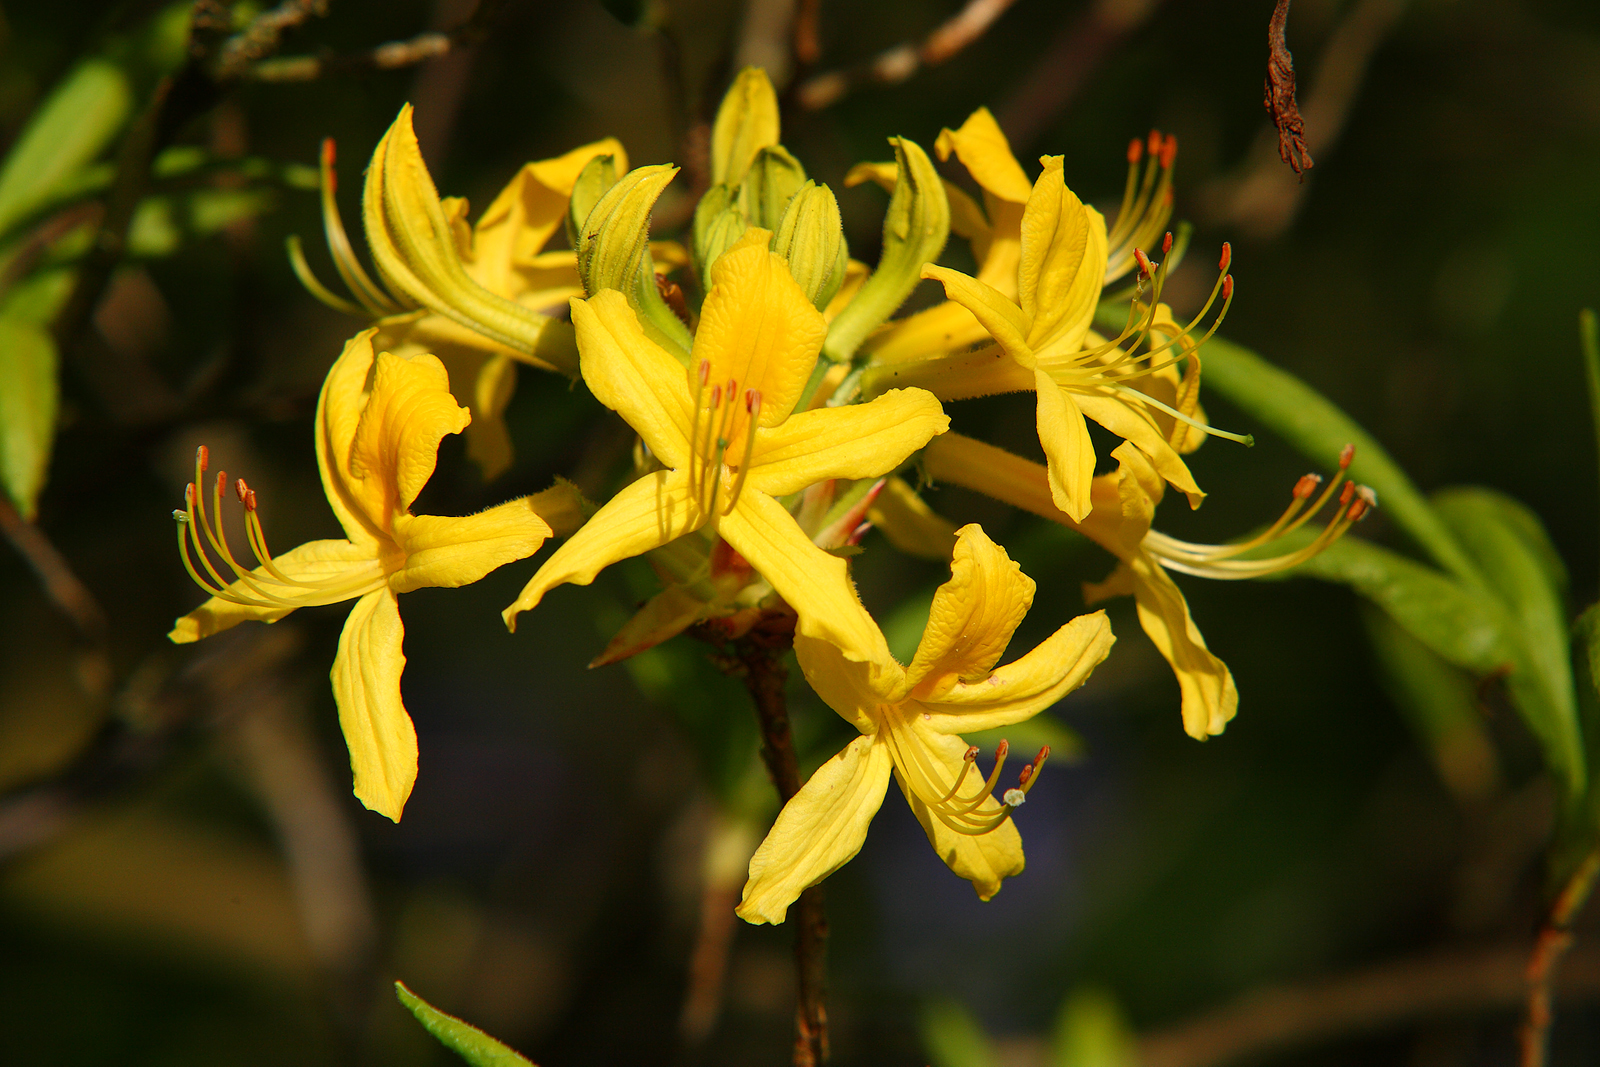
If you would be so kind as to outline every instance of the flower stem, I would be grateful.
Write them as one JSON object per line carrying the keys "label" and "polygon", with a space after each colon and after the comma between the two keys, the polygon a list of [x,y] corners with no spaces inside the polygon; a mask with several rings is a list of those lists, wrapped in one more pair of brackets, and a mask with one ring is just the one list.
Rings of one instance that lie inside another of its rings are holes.
{"label": "flower stem", "polygon": [[1525,1020],[1519,1031],[1520,1067],[1543,1067],[1546,1061],[1549,1030],[1553,1020],[1551,988],[1557,967],[1573,942],[1572,924],[1590,894],[1600,873],[1600,848],[1587,855],[1558,894],[1540,931],[1527,968],[1528,994]]}
{"label": "flower stem", "polygon": [[[754,702],[763,740],[761,753],[782,802],[787,803],[802,786],[787,710],[786,687],[788,672],[783,660],[792,646],[794,617],[786,614],[769,617],[733,644],[731,650],[742,669],[742,678]],[[795,907],[796,940],[795,951],[798,985],[793,1067],[815,1067],[829,1057],[826,1006],[826,944],[828,933],[821,885],[804,890]]]}

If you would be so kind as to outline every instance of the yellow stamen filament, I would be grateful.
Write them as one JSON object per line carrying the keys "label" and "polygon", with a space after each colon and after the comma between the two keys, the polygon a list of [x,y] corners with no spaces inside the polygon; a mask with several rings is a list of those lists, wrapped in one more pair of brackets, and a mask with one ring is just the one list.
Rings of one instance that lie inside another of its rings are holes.
{"label": "yellow stamen filament", "polygon": [[[1135,265],[1137,249],[1151,244],[1170,218],[1173,206],[1172,175],[1177,146],[1176,138],[1170,135],[1163,138],[1157,131],[1151,131],[1148,148],[1140,139],[1131,142],[1128,155],[1129,169],[1123,197],[1114,225],[1108,236],[1109,254],[1105,280],[1107,284],[1124,276]],[[1144,161],[1142,182],[1140,161]]]}
{"label": "yellow stamen filament", "polygon": [[[1284,570],[1310,559],[1334,541],[1375,506],[1375,498],[1370,489],[1344,480],[1355,449],[1347,445],[1341,454],[1339,472],[1308,505],[1321,479],[1316,475],[1306,475],[1296,484],[1293,501],[1272,525],[1253,538],[1225,545],[1206,545],[1183,541],[1152,530],[1146,536],[1142,545],[1167,569],[1214,579],[1231,580],[1258,577]],[[1333,497],[1338,490],[1338,506],[1332,518],[1316,538],[1298,550],[1273,557],[1245,560],[1235,558],[1282,538],[1312,519]]]}
{"label": "yellow stamen filament", "polygon": [[405,310],[402,304],[371,279],[359,262],[342,222],[335,195],[334,142],[329,138],[323,142],[319,169],[321,204],[326,239],[336,270],[358,303],[340,297],[316,278],[307,261],[298,235],[291,235],[286,242],[291,266],[298,279],[316,299],[338,311],[362,317],[381,317]]}
{"label": "yellow stamen filament", "polygon": [[[963,796],[961,791],[975,765],[978,752],[976,746],[969,747],[963,759],[963,765],[953,784],[947,788],[941,785],[945,772],[930,764],[923,746],[915,739],[902,737],[898,725],[885,725],[902,780],[913,795],[950,830],[969,836],[980,836],[996,829],[1010,817],[1013,810],[1022,803],[1037,777],[1036,772],[1048,755],[1048,747],[1044,748],[1034,762],[1024,767],[1019,779],[1019,787],[1006,791],[1006,801],[985,814],[978,814],[981,808],[993,801],[993,792],[1000,778],[1009,750],[1008,742],[1002,740],[996,748],[994,769],[972,794]],[[879,707],[880,722],[893,713],[888,707]]]}
{"label": "yellow stamen filament", "polygon": [[[745,389],[741,398],[737,379],[711,386],[708,397],[705,391],[710,372],[709,362],[702,360],[696,373],[694,424],[691,428],[690,492],[700,511],[707,515],[728,514],[737,503],[747,478],[759,423],[762,395],[759,390]],[[726,502],[719,506],[724,473],[734,476]],[[731,451],[736,430],[743,430],[742,449],[736,453]],[[743,425],[739,424],[739,410],[742,406],[744,414]]]}

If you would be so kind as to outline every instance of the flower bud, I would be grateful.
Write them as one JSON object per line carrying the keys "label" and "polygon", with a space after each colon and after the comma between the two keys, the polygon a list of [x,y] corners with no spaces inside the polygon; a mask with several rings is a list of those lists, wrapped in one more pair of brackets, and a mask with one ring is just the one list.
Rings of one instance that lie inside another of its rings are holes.
{"label": "flower bud", "polygon": [[738,193],[733,187],[726,185],[711,186],[697,205],[693,222],[692,249],[703,291],[710,290],[709,272],[711,266],[721,254],[736,243],[749,227],[749,220],[738,205]]}
{"label": "flower bud", "polygon": [[842,283],[848,257],[839,209],[833,192],[826,186],[807,181],[792,198],[777,227],[771,250],[788,260],[790,272],[807,296],[819,310],[825,307]]}
{"label": "flower bud", "polygon": [[803,167],[781,144],[763,147],[756,155],[739,189],[739,205],[753,224],[776,232],[790,200],[808,180]]}
{"label": "flower bud", "polygon": [[657,288],[653,263],[649,250],[650,213],[661,192],[677,173],[677,167],[663,164],[636,168],[616,183],[595,203],[578,235],[576,250],[579,274],[590,297],[603,289],[617,289],[626,296],[647,334],[659,344],[686,359],[692,340],[685,325],[664,301]]}
{"label": "flower bud", "polygon": [[579,247],[588,215],[601,198],[617,183],[615,157],[611,155],[595,156],[583,169],[576,180],[569,203],[566,219],[566,230],[569,242],[575,250]]}
{"label": "flower bud", "polygon": [[711,142],[711,184],[740,184],[760,149],[779,143],[779,112],[775,92],[764,70],[747,66],[736,78],[721,103],[713,126]]}

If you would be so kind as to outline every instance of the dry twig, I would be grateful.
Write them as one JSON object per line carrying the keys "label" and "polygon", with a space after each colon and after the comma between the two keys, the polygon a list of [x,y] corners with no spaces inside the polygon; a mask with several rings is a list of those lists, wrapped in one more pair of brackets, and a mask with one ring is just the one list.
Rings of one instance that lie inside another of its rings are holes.
{"label": "dry twig", "polygon": [[1296,81],[1292,55],[1286,46],[1286,22],[1291,0],[1278,0],[1268,29],[1269,59],[1264,91],[1264,105],[1277,131],[1279,156],[1303,181],[1303,171],[1314,165],[1305,143],[1304,121],[1300,113],[1296,97]]}
{"label": "dry twig", "polygon": [[1588,898],[1600,873],[1600,848],[1588,854],[1558,894],[1540,931],[1526,971],[1528,988],[1526,1012],[1523,1025],[1519,1031],[1520,1067],[1543,1067],[1546,1057],[1549,1031],[1553,1020],[1552,987],[1560,962],[1573,944],[1572,924]]}
{"label": "dry twig", "polygon": [[388,42],[362,52],[344,55],[290,56],[264,60],[249,67],[244,75],[251,80],[270,82],[310,81],[329,75],[398,69],[438,57],[482,41],[487,35],[490,23],[504,0],[480,0],[471,15],[453,30],[425,32],[404,40]]}
{"label": "dry twig", "polygon": [[71,621],[78,634],[82,649],[78,672],[83,689],[96,699],[105,698],[111,683],[112,669],[106,647],[106,615],[94,595],[76,575],[67,561],[38,527],[24,519],[4,496],[0,493],[0,530],[35,573],[46,595],[55,607]]}

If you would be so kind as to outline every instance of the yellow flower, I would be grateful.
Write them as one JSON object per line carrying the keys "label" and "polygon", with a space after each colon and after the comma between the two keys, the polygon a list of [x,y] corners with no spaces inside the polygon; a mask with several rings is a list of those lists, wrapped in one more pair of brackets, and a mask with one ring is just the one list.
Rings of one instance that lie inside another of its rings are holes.
{"label": "yellow flower", "polygon": [[949,424],[936,398],[921,390],[892,391],[866,404],[794,412],[826,335],[826,323],[792,278],[782,258],[767,250],[770,233],[754,227],[714,264],[688,368],[648,338],[621,292],[606,290],[572,304],[585,380],[596,397],[625,418],[664,469],[639,478],[616,495],[547,560],[505,614],[508,626],[559,583],[587,584],[609,564],[643,553],[709,525],[797,611],[799,633],[835,643],[856,659],[881,654],[883,637],[852,591],[845,560],[817,548],[778,499],[830,478],[873,479],[894,468]]}
{"label": "yellow flower", "polygon": [[[1085,584],[1085,601],[1091,604],[1116,595],[1134,595],[1142,628],[1171,666],[1180,684],[1184,730],[1199,740],[1222,732],[1237,711],[1238,693],[1230,670],[1208,648],[1169,569],[1221,580],[1259,577],[1292,567],[1321,551],[1368,511],[1373,501],[1369,492],[1343,480],[1353,451],[1347,448],[1338,474],[1313,501],[1321,478],[1308,474],[1297,483],[1289,509],[1261,535],[1231,545],[1198,545],[1150,530],[1154,512],[1164,493],[1164,483],[1141,450],[1125,442],[1111,454],[1120,462],[1118,471],[1093,478],[1091,513],[1077,522],[1056,506],[1046,468],[985,443],[948,433],[927,447],[923,459],[929,478],[973,489],[1081,532],[1119,559],[1118,567],[1104,582]],[[1336,513],[1321,533],[1304,546],[1274,558],[1239,558],[1294,531],[1316,514],[1341,488]]]}
{"label": "yellow flower", "polygon": [[564,529],[577,525],[575,495],[566,487],[515,500],[465,518],[413,515],[409,508],[434,471],[439,441],[467,427],[471,415],[452,398],[444,365],[427,354],[408,359],[372,349],[373,329],[353,337],[327,375],[316,413],[316,447],[324,490],[347,538],[313,541],[274,557],[267,548],[254,492],[240,479],[235,488],[245,506],[248,541],[259,565],[250,570],[238,563],[223,533],[220,510],[228,479],[219,471],[207,511],[201,479],[207,464],[203,447],[197,458],[196,481],[186,489],[186,509],[177,513],[180,551],[191,576],[213,597],[177,622],[168,637],[176,643],[189,643],[249,620],[274,622],[300,607],[356,600],[342,634],[331,677],[354,774],[354,793],[366,806],[397,821],[417,775],[415,732],[401,699],[403,629],[395,596],[420,587],[469,585],[501,565],[533,554],[552,533],[551,520]]}
{"label": "yellow flower", "polygon": [[[575,182],[585,166],[597,156],[614,156],[618,169],[627,170],[626,150],[614,138],[591,143],[558,157],[526,164],[469,228],[465,198],[439,198],[418,149],[408,104],[377,147],[367,179],[367,237],[388,288],[373,282],[354,255],[334,201],[333,141],[325,141],[322,159],[322,200],[325,229],[335,265],[357,303],[332,294],[312,276],[296,241],[290,244],[291,261],[312,294],[338,309],[375,320],[381,331],[374,346],[405,357],[428,352],[442,360],[474,417],[467,431],[468,452],[489,480],[509,467],[513,452],[502,415],[515,389],[516,363],[570,373],[577,369],[570,326],[561,319],[570,298],[583,292],[572,250],[543,250],[563,226]],[[442,265],[454,259],[460,273]]]}
{"label": "yellow flower", "polygon": [[975,524],[959,530],[950,579],[936,592],[927,627],[911,665],[904,667],[885,654],[869,662],[850,662],[831,644],[798,635],[795,649],[805,677],[822,699],[863,734],[821,767],[787,804],[753,858],[738,915],[749,921],[779,923],[803,890],[821,881],[857,854],[893,774],[937,853],[956,874],[971,881],[981,899],[992,898],[1005,878],[1023,870],[1022,842],[1010,816],[1034,782],[1047,749],[1025,768],[1018,786],[1004,791],[1002,804],[991,796],[1004,766],[1004,742],[987,781],[975,769],[976,752],[957,735],[1012,725],[1032,717],[1081,685],[1107,654],[1114,639],[1102,611],[1076,618],[1021,658],[996,670],[995,666],[1032,601],[1035,585]]}

